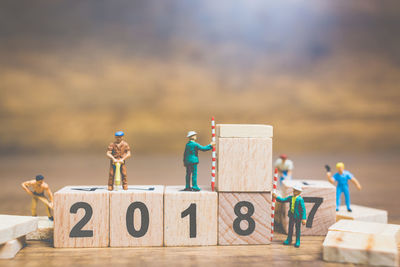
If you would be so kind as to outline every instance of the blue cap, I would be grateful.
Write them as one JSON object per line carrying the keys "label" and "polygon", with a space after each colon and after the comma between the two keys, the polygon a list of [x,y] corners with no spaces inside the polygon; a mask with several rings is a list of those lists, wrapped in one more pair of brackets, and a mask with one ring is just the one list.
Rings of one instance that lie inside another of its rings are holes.
{"label": "blue cap", "polygon": [[115,134],[115,136],[120,137],[120,136],[124,136],[124,132],[122,131],[117,131]]}

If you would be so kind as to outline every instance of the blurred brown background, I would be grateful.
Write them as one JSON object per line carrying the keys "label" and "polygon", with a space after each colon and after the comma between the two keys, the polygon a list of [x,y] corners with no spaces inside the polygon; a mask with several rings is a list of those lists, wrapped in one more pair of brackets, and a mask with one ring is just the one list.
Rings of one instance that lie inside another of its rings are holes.
{"label": "blurred brown background", "polygon": [[[1,204],[0,212],[20,213],[29,200],[17,186],[24,180],[42,172],[55,190],[66,184],[106,183],[107,163],[104,153],[116,130],[124,130],[128,141],[135,150],[128,170],[132,183],[151,183],[170,184],[184,182],[181,161],[186,132],[193,129],[200,132],[200,143],[208,143],[210,138],[210,117],[215,116],[218,123],[265,123],[274,125],[274,153],[288,152],[295,161],[297,177],[324,179],[323,164],[343,160],[364,185],[365,191],[352,194],[362,203],[383,207],[390,204],[391,218],[400,221],[399,200],[392,198],[393,204],[383,199],[389,192],[396,197],[400,141],[400,33],[400,1],[355,1],[266,1],[262,0],[142,1],[65,1],[9,1],[0,2],[0,181],[7,181],[1,190],[0,203],[15,196],[19,205]],[[202,178],[208,184],[208,155],[203,155]],[[30,213],[28,206],[22,211]]]}

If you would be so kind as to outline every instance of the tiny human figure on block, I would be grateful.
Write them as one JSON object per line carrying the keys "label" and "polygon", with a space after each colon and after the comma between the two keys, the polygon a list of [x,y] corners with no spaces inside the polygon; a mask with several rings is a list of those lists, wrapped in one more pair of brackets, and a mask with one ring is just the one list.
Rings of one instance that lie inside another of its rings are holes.
{"label": "tiny human figure on block", "polygon": [[[111,191],[114,189],[114,180],[116,172],[120,175],[122,182],[122,186],[123,190],[127,190],[128,188],[127,176],[126,161],[131,155],[130,147],[128,143],[123,139],[124,135],[124,131],[117,131],[115,134],[115,141],[109,144],[106,155],[110,160],[110,164],[108,184],[108,190]],[[119,166],[120,170],[115,169]]]}
{"label": "tiny human figure on block", "polygon": [[279,158],[275,161],[275,168],[279,169],[278,170],[279,178],[279,187],[281,187],[284,180],[291,180],[292,178],[292,174],[294,167],[293,161],[287,158],[289,157],[285,154],[281,154]]}

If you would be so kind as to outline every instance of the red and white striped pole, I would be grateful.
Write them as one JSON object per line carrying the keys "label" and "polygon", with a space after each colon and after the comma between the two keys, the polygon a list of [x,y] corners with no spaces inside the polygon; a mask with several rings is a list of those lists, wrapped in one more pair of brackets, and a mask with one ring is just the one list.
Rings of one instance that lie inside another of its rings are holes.
{"label": "red and white striped pole", "polygon": [[[214,145],[212,149],[212,159],[211,182],[212,191],[216,190],[215,189],[215,184],[216,166],[216,146]],[[212,142],[216,142],[215,126],[215,122],[214,117],[212,117],[211,122],[212,138]]]}
{"label": "red and white striped pole", "polygon": [[[272,242],[274,231],[274,223],[275,211],[275,207],[276,199],[274,198],[272,198],[271,215],[271,240]],[[275,170],[273,184],[273,192],[275,195],[277,190],[278,174],[278,170],[276,167]]]}

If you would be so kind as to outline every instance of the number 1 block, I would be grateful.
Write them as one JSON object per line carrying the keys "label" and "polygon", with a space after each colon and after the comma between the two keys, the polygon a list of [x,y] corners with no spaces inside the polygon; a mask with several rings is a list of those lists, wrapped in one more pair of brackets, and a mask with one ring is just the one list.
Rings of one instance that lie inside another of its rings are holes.
{"label": "number 1 block", "polygon": [[67,247],[107,247],[109,243],[109,194],[105,186],[67,186],[58,191],[54,195],[54,246],[58,248]]}
{"label": "number 1 block", "polygon": [[271,193],[219,193],[219,217],[218,222],[219,226],[218,241],[218,245],[231,245],[254,244],[269,244],[271,235]]}
{"label": "number 1 block", "polygon": [[217,245],[217,193],[206,187],[200,186],[203,190],[199,192],[187,192],[181,191],[185,186],[167,186],[165,190],[164,199],[164,242],[165,246],[188,246],[211,245]]}

